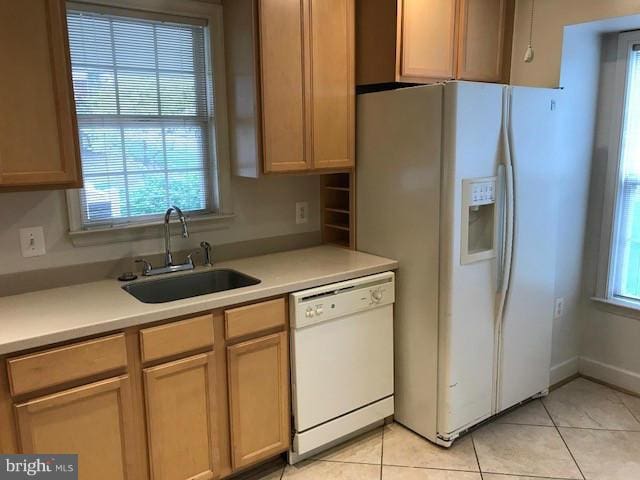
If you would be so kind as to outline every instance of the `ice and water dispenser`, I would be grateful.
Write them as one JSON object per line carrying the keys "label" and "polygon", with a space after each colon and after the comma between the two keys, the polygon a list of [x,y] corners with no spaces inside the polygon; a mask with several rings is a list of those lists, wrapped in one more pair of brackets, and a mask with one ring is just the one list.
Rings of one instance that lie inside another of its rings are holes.
{"label": "ice and water dispenser", "polygon": [[462,183],[461,256],[461,264],[468,264],[478,261],[490,259],[496,257],[496,238],[496,177],[482,177],[484,178],[464,179]]}

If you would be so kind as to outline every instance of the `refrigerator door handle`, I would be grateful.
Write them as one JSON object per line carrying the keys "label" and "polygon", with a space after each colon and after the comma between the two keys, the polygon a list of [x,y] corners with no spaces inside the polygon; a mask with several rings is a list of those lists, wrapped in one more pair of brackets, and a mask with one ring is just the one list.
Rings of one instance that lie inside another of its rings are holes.
{"label": "refrigerator door handle", "polygon": [[505,306],[510,280],[513,251],[514,217],[514,179],[512,166],[508,165],[504,167],[505,175],[505,214],[503,242],[500,253],[499,278],[500,279],[497,295],[497,309],[496,322],[501,323]]}
{"label": "refrigerator door handle", "polygon": [[511,92],[508,86],[504,91],[503,100],[503,110],[502,135],[504,158],[504,165],[499,166],[504,168],[505,186],[505,200],[504,241],[500,256],[500,282],[497,297],[497,307],[496,322],[501,326],[509,287],[513,254],[515,214],[514,181],[514,175],[511,152],[510,123],[510,114]]}
{"label": "refrigerator door handle", "polygon": [[498,165],[497,178],[497,226],[496,230],[497,246],[497,271],[496,294],[500,295],[504,279],[506,236],[506,180],[505,165]]}

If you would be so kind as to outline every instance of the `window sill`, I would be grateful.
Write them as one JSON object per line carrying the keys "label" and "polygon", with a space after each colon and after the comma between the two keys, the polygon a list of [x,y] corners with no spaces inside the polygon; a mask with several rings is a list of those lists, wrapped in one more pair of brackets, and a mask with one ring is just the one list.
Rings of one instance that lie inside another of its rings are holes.
{"label": "window sill", "polygon": [[[73,245],[77,247],[108,244],[110,243],[125,242],[162,237],[162,232],[163,220],[157,220],[148,222],[135,224],[115,225],[110,227],[98,228],[83,230],[72,230],[68,232],[70,238]],[[211,214],[207,215],[200,215],[191,217],[187,216],[188,227],[190,232],[194,233],[228,227],[235,217],[235,214]],[[178,223],[177,219],[172,218],[171,225]]]}
{"label": "window sill", "polygon": [[614,314],[640,320],[640,301],[636,302],[637,301],[626,300],[615,298],[611,298],[591,297],[591,300],[598,305],[601,309]]}

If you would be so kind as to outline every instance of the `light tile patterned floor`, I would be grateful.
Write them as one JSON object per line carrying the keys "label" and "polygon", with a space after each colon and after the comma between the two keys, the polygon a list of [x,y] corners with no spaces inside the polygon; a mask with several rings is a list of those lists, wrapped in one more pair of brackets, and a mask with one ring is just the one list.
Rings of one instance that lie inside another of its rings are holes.
{"label": "light tile patterned floor", "polygon": [[461,438],[449,449],[438,447],[416,435],[398,424],[392,424],[368,433],[298,465],[275,468],[266,475],[253,477],[260,480],[536,480],[544,479],[599,480],[640,480],[640,398],[621,393],[596,383],[580,378],[554,391],[547,398],[532,401]]}

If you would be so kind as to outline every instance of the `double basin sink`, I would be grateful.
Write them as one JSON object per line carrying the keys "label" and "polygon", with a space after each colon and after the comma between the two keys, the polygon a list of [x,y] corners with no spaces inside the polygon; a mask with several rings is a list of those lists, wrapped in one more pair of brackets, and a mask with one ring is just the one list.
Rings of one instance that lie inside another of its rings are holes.
{"label": "double basin sink", "polygon": [[153,304],[169,302],[182,299],[240,288],[259,284],[260,280],[237,271],[229,269],[220,269],[188,274],[155,280],[128,284],[122,288],[141,302]]}

